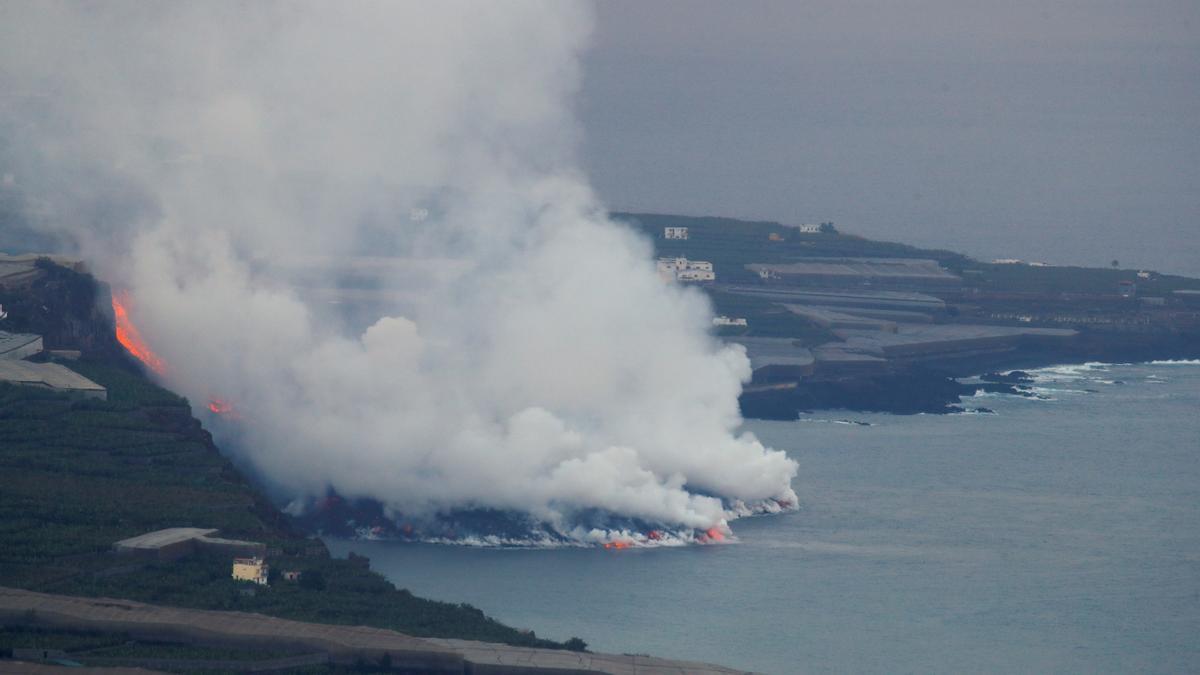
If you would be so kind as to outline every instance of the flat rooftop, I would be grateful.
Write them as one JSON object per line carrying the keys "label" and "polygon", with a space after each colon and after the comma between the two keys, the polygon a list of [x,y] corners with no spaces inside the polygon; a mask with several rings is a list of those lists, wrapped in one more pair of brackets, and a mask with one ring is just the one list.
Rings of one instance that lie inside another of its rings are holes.
{"label": "flat rooftop", "polygon": [[170,528],[143,534],[116,542],[115,546],[119,548],[152,550],[173,544],[198,538],[217,533],[217,529],[182,527],[180,528]]}
{"label": "flat rooftop", "polygon": [[810,366],[815,362],[811,350],[796,345],[796,341],[791,338],[741,337],[728,341],[745,346],[753,370],[769,366],[780,366],[803,367]]}
{"label": "flat rooftop", "polygon": [[1022,338],[1068,339],[1078,335],[1077,331],[1070,329],[957,324],[922,324],[900,323],[896,332],[867,331],[850,329],[833,331],[845,340],[844,347],[852,351],[882,355],[898,355],[911,352],[915,349],[942,350],[950,351],[980,347],[998,340],[1016,340]]}
{"label": "flat rooftop", "polygon": [[828,306],[818,307],[794,304],[786,304],[782,306],[795,315],[804,317],[826,328],[837,328],[887,331],[896,329],[896,322],[891,320],[845,313]]}
{"label": "flat rooftop", "polygon": [[[36,347],[33,351],[40,351],[41,336],[34,334],[12,333],[5,331],[0,331],[0,359],[6,359],[5,354],[11,355],[7,358],[23,358],[30,348]],[[20,354],[20,356],[14,357],[13,354]]]}
{"label": "flat rooftop", "polygon": [[0,381],[5,381],[20,385],[37,386],[61,391],[80,392],[100,398],[106,398],[107,391],[104,387],[60,364],[54,363],[37,363],[21,360],[0,359]]}
{"label": "flat rooftop", "polygon": [[866,278],[953,281],[958,280],[957,276],[942,268],[937,261],[929,259],[883,258],[812,258],[802,261],[785,264],[769,264],[753,263],[745,266],[752,271],[767,270],[783,276],[860,277]]}
{"label": "flat rooftop", "polygon": [[729,293],[779,299],[800,304],[845,305],[865,304],[870,305],[888,305],[920,307],[930,309],[944,309],[945,301],[933,295],[912,292],[856,289],[836,290],[817,289],[764,285],[718,285],[719,289]]}

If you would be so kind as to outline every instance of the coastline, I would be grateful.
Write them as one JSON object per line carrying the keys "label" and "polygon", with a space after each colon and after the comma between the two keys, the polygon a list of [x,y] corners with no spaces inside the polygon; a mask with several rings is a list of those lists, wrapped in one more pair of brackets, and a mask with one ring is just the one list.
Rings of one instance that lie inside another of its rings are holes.
{"label": "coastline", "polygon": [[[1007,353],[989,358],[960,359],[918,364],[895,364],[891,373],[854,376],[803,379],[787,385],[755,390],[749,387],[739,399],[743,415],[750,419],[791,420],[803,413],[819,410],[846,410],[858,412],[882,412],[902,415],[921,414],[950,414],[970,411],[963,405],[963,399],[981,392],[1017,395],[1026,395],[1016,383],[989,381],[987,375],[1038,369],[1089,364],[1188,363],[1200,360],[1200,345],[1185,335],[1176,335],[1155,343],[1123,344],[1118,340],[1105,340],[1100,336],[1091,336],[1080,349]],[[969,379],[981,379],[977,382],[961,382]]]}

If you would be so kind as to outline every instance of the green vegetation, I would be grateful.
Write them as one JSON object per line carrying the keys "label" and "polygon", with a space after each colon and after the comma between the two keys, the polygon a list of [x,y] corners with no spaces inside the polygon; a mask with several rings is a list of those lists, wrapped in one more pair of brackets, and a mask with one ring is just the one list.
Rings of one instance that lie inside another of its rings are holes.
{"label": "green vegetation", "polygon": [[[108,361],[84,361],[67,365],[110,389],[110,401],[80,400],[37,388],[0,384],[0,584],[51,593],[125,598],[164,605],[257,612],[285,618],[326,623],[371,625],[417,635],[481,640],[560,649],[563,645],[502,625],[473,607],[420,599],[395,587],[358,560],[331,559],[321,542],[306,538],[217,451],[183,399]],[[222,536],[265,542],[273,570],[302,570],[311,576],[305,584],[276,580],[265,588],[232,581],[229,557],[201,555],[172,563],[148,562],[111,553],[112,542],[153,530],[183,526],[219,528]]]}
{"label": "green vegetation", "polygon": [[[725,218],[623,213],[613,213],[613,217],[643,232],[652,239],[658,256],[667,257],[683,256],[691,259],[711,261],[719,284],[761,284],[758,275],[746,269],[746,265],[753,263],[783,264],[816,257],[876,257],[883,258],[912,257],[936,260],[949,269],[957,272],[975,263],[965,256],[950,251],[922,249],[902,244],[869,240],[861,237],[839,233],[832,223],[822,223],[818,233],[802,233],[795,228],[772,222],[754,222]],[[807,318],[793,314],[781,304],[768,299],[742,295],[706,288],[717,314],[746,318],[749,327],[722,327],[716,333],[724,337],[792,337],[812,346],[837,339],[831,332]],[[665,227],[688,227],[689,238],[685,240],[664,239]]]}
{"label": "green vegetation", "polygon": [[[628,223],[652,237],[659,256],[680,256],[713,262],[718,281],[724,283],[757,283],[758,276],[744,268],[749,263],[787,263],[815,257],[870,257],[893,258],[900,257],[933,259],[954,272],[973,262],[964,255],[950,251],[925,249],[892,242],[874,241],[853,235],[841,234],[830,224],[817,233],[801,233],[795,228],[773,222],[740,220],[727,218],[625,213],[613,213],[612,218]],[[688,227],[690,237],[685,240],[668,240],[664,238],[664,227]]]}
{"label": "green vegetation", "polygon": [[966,285],[992,291],[1018,293],[1058,294],[1063,293],[1116,295],[1119,283],[1124,281],[1136,284],[1139,295],[1166,295],[1176,290],[1191,289],[1200,289],[1200,280],[1180,276],[1152,274],[1149,279],[1139,278],[1137,270],[1104,268],[1091,268],[1063,266],[1033,266],[1021,264],[996,264],[974,262],[968,266],[963,280]]}
{"label": "green vegetation", "polygon": [[[1164,295],[1178,289],[1200,290],[1200,279],[1154,274],[1148,279],[1138,277],[1138,270],[1121,269],[1116,265],[1095,268],[984,263],[952,251],[920,248],[898,243],[871,240],[855,235],[840,233],[829,223],[823,223],[819,233],[801,233],[795,228],[769,221],[746,221],[728,218],[626,213],[613,213],[614,218],[628,223],[651,238],[659,256],[680,256],[713,262],[718,281],[722,283],[757,283],[758,277],[744,268],[749,263],[782,264],[815,257],[901,257],[933,259],[952,272],[963,275],[964,286],[1000,292],[1054,294],[1063,293],[1116,294],[1119,281],[1130,281],[1137,284],[1139,295]],[[664,239],[664,227],[688,227],[690,237],[684,241]]]}

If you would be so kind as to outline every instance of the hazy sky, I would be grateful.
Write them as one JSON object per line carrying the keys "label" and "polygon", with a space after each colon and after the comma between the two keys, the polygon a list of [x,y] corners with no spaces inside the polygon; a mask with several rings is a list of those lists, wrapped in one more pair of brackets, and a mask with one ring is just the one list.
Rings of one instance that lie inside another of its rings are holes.
{"label": "hazy sky", "polygon": [[594,183],[613,209],[724,215],[798,222],[833,220],[844,230],[914,243],[944,245],[986,258],[1007,257],[1098,265],[1117,257],[1122,263],[1200,276],[1200,2],[1164,0],[1112,2],[928,0],[924,1],[643,2],[622,0],[601,2],[594,48],[586,58],[584,90],[579,105],[586,139],[583,153]]}

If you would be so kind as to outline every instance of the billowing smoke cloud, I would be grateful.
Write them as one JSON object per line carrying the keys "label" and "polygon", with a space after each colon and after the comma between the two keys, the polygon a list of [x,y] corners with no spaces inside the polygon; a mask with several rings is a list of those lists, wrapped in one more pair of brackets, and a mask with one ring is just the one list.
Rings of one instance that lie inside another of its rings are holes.
{"label": "billowing smoke cloud", "polygon": [[[571,540],[607,540],[619,534],[581,526],[580,514],[600,512],[685,533],[723,527],[733,515],[794,506],[794,462],[739,432],[737,397],[750,369],[744,354],[709,337],[710,308],[700,293],[661,283],[653,269],[649,243],[607,219],[575,164],[576,128],[570,108],[592,19],[587,7],[558,1],[499,3],[69,3],[41,2],[0,4],[0,158],[41,229],[68,234],[106,280],[129,291],[130,311],[143,337],[167,364],[163,379],[198,405],[218,395],[238,410],[236,452],[284,493],[302,500],[327,493],[372,498],[410,519],[474,508],[525,513],[546,532]],[[381,310],[363,331],[337,303],[365,297]]]}

